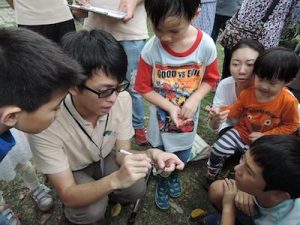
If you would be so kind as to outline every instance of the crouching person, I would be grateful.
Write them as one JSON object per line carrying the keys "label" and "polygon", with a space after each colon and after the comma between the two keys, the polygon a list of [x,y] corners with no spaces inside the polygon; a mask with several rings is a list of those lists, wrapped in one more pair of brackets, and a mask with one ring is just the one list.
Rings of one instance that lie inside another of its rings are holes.
{"label": "crouching person", "polygon": [[[70,33],[62,38],[62,48],[82,65],[86,79],[83,83],[71,89],[61,106],[61,114],[51,127],[37,135],[31,135],[29,139],[37,166],[43,173],[47,175],[64,204],[66,218],[71,222],[77,224],[91,224],[105,221],[104,217],[109,198],[122,203],[133,202],[144,195],[146,186],[144,178],[153,164],[158,168],[162,168],[166,171],[171,171],[175,169],[183,169],[183,164],[175,155],[155,149],[149,149],[143,152],[131,151],[131,139],[135,133],[132,127],[132,111],[130,95],[126,90],[130,84],[126,80],[127,58],[122,46],[107,32],[97,30],[83,31]],[[133,153],[125,155],[119,152],[121,148]]]}

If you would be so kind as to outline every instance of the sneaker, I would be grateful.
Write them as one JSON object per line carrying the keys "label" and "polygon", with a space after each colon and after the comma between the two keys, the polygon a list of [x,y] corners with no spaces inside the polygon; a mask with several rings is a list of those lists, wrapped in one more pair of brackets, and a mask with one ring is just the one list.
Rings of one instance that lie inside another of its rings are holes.
{"label": "sneaker", "polygon": [[168,184],[168,178],[170,177],[163,177],[159,175],[158,174],[158,179],[156,187],[155,198],[155,202],[158,208],[163,209],[163,210],[169,208],[169,201]]}
{"label": "sneaker", "polygon": [[180,196],[182,193],[181,185],[179,177],[179,173],[176,171],[170,174],[172,175],[169,176],[168,183],[168,188],[169,194],[172,198],[176,198]]}
{"label": "sneaker", "polygon": [[21,223],[20,221],[10,208],[9,209],[8,205],[1,205],[0,208],[2,208],[2,211],[0,211],[0,224],[3,225],[21,225]]}
{"label": "sneaker", "polygon": [[44,211],[48,211],[53,205],[53,199],[51,195],[49,194],[50,190],[49,188],[42,184],[40,184],[38,188],[31,192],[31,196],[37,205],[40,210],[44,212]]}
{"label": "sneaker", "polygon": [[148,142],[146,136],[146,129],[144,128],[137,128],[139,129],[135,129],[135,139],[136,143],[140,145],[144,145],[148,144]]}

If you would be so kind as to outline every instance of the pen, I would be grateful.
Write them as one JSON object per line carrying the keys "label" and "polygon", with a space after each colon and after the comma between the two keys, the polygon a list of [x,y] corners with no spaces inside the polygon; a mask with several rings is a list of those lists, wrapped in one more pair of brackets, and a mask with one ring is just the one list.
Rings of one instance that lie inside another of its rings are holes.
{"label": "pen", "polygon": [[[163,172],[163,169],[158,169],[158,171],[154,165],[153,166],[153,175],[155,175],[155,176]],[[123,149],[120,149],[119,152],[125,155],[131,155],[134,154]]]}

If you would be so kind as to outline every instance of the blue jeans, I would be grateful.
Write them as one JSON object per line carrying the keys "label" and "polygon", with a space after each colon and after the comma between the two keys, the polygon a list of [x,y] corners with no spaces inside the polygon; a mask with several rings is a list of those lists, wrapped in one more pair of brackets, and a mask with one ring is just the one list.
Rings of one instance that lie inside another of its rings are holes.
{"label": "blue jeans", "polygon": [[[174,152],[174,154],[185,164],[186,164],[189,157],[190,153],[192,149],[193,148],[190,148],[185,150]],[[155,147],[163,151],[165,151],[163,146],[157,146],[159,147]]]}
{"label": "blue jeans", "polygon": [[130,86],[128,90],[132,98],[133,116],[132,114],[133,120],[133,125],[134,129],[143,128],[144,128],[144,100],[142,96],[134,90],[133,90],[136,78],[138,64],[141,52],[145,44],[145,40],[133,40],[131,41],[120,41],[120,43],[123,47],[127,55],[128,63],[128,65],[126,77],[129,82],[130,82]]}
{"label": "blue jeans", "polygon": [[175,155],[185,164],[186,164],[190,154],[191,150],[191,148],[189,149],[176,152],[174,152]]}

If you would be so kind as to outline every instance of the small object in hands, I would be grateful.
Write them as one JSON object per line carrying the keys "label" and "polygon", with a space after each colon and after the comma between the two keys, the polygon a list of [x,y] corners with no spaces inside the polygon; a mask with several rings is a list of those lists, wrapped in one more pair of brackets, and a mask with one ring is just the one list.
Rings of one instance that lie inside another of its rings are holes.
{"label": "small object in hands", "polygon": [[111,212],[111,217],[115,217],[119,215],[122,209],[122,207],[120,203],[117,203],[112,207]]}
{"label": "small object in hands", "polygon": [[[154,176],[155,176],[162,173],[163,171],[163,169],[158,169],[158,171],[154,165],[152,171]],[[131,155],[134,154],[123,149],[120,149],[119,152],[126,155]]]}
{"label": "small object in hands", "polygon": [[204,210],[200,208],[196,208],[198,209],[194,209],[191,213],[191,218],[194,219],[198,219],[204,216],[208,215],[207,211]]}
{"label": "small object in hands", "polygon": [[153,166],[152,172],[154,176],[158,176],[157,175],[162,173],[163,171],[163,169],[157,169],[155,168],[157,167]]}
{"label": "small object in hands", "polygon": [[210,105],[206,105],[205,108],[205,110],[208,112],[211,110],[212,106],[213,105],[208,104]]}

